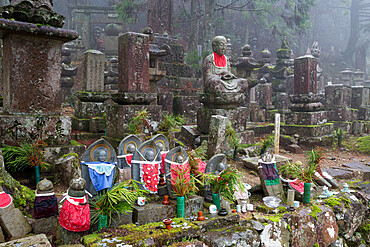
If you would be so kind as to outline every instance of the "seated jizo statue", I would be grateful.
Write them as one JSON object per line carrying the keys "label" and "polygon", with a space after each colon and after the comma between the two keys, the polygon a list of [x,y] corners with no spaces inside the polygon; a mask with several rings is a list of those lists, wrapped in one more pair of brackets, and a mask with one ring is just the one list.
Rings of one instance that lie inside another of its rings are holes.
{"label": "seated jizo statue", "polygon": [[100,139],[89,146],[85,152],[82,157],[81,166],[82,176],[86,181],[86,188],[91,194],[96,195],[98,191],[112,187],[114,178],[116,163],[117,165],[117,158],[116,153],[114,149],[108,142],[103,139]]}
{"label": "seated jizo statue", "polygon": [[234,103],[241,103],[244,98],[243,96],[248,92],[248,81],[243,78],[238,78],[233,74],[231,72],[231,67],[230,63],[228,59],[225,55],[226,52],[227,42],[226,38],[222,36],[216,36],[212,41],[212,45],[213,53],[209,55],[204,59],[203,64],[203,69],[204,91],[208,100],[214,101],[219,104],[225,103],[226,104],[231,102]]}
{"label": "seated jizo statue", "polygon": [[138,137],[134,135],[129,135],[123,139],[120,143],[118,149],[118,153],[119,155],[117,157],[118,161],[119,181],[122,182],[131,179],[131,161],[134,153],[140,144],[141,143]]}

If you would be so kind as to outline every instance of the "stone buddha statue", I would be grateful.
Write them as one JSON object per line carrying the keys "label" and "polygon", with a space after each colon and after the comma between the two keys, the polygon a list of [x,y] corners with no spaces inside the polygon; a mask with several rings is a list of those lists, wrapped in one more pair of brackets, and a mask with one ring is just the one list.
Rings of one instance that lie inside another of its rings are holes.
{"label": "stone buddha statue", "polygon": [[228,59],[225,55],[227,46],[227,41],[225,37],[221,36],[216,36],[212,41],[212,45],[213,53],[209,55],[204,59],[203,66],[203,71],[204,89],[205,93],[217,94],[230,93],[244,93],[248,88],[248,81],[243,78],[238,78],[233,74],[231,72],[231,67],[230,63]]}

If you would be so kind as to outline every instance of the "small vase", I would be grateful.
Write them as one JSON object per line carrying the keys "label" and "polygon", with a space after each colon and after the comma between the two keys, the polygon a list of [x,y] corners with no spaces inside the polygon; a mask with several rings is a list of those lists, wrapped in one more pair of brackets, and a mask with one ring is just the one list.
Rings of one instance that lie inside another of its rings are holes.
{"label": "small vase", "polygon": [[165,194],[164,199],[162,202],[163,205],[169,205],[170,204],[169,197],[170,196],[166,195]]}
{"label": "small vase", "polygon": [[98,225],[98,229],[99,231],[104,228],[107,228],[108,219],[107,215],[99,215]]}
{"label": "small vase", "polygon": [[40,167],[39,166],[35,166],[34,168],[35,172],[35,181],[36,185],[39,183],[40,179]]}
{"label": "small vase", "polygon": [[167,231],[168,230],[172,229],[171,228],[172,219],[168,218],[166,219],[164,219],[163,222],[166,226]]}
{"label": "small vase", "polygon": [[220,195],[218,193],[214,194],[216,193],[212,193],[212,201],[214,205],[216,205],[218,211],[219,211],[221,207],[220,204]]}
{"label": "small vase", "polygon": [[180,218],[184,218],[185,216],[185,197],[183,196],[179,197],[178,195],[177,198],[177,217]]}
{"label": "small vase", "polygon": [[309,204],[310,202],[311,185],[311,183],[304,183],[304,187],[303,202],[305,204]]}
{"label": "small vase", "polygon": [[205,219],[204,215],[203,217],[203,213],[204,212],[200,211],[198,213],[197,221],[204,221]]}

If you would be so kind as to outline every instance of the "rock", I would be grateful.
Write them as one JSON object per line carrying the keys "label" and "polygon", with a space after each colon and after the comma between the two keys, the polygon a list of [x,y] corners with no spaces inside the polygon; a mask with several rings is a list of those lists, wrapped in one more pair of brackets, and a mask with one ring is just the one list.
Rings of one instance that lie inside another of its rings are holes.
{"label": "rock", "polygon": [[174,216],[174,211],[172,207],[167,205],[157,204],[151,203],[153,204],[147,204],[143,206],[134,206],[133,213],[133,222],[136,223],[143,224],[162,221],[163,220],[167,218],[173,218]]}
{"label": "rock", "polygon": [[344,241],[343,238],[340,238],[334,242],[333,243],[328,246],[330,247],[343,247],[347,246]]}
{"label": "rock", "polygon": [[332,168],[334,167],[327,169],[323,170],[325,171],[331,176],[335,179],[350,179],[354,177],[354,173],[351,171],[346,170],[338,168]]}
{"label": "rock", "polygon": [[60,183],[64,185],[69,186],[69,184],[72,179],[81,177],[81,168],[77,157],[70,155],[69,156],[63,157],[62,157],[58,160],[57,161],[55,167],[60,180]]}
{"label": "rock", "polygon": [[238,246],[243,247],[256,247],[260,246],[261,241],[260,240],[257,231],[239,226],[231,227],[213,230],[201,234],[199,240],[202,241],[208,245],[214,247]]}
{"label": "rock", "polygon": [[0,243],[4,242],[5,238],[1,227],[0,228]]}
{"label": "rock", "polygon": [[[321,212],[312,213],[312,210],[309,208],[304,208],[298,211],[296,215],[290,215],[287,221],[291,228],[292,240],[292,246],[306,247],[313,246],[317,243],[321,246],[327,246],[337,240],[338,232],[338,228],[333,211],[329,208],[325,206],[318,206],[321,210]],[[314,217],[309,214],[314,214]]]}
{"label": "rock", "polygon": [[35,219],[33,223],[32,224],[33,231],[35,234],[44,233],[49,233],[56,232],[58,224],[58,216],[50,216],[52,217],[45,218]]}
{"label": "rock", "polygon": [[[216,228],[222,228],[235,225],[235,223],[239,221],[239,217],[240,218],[238,214],[234,214],[229,216],[224,217],[216,216],[215,218],[211,218],[207,220],[203,221],[198,221],[194,223],[199,226],[201,232],[205,232]],[[205,217],[209,217],[209,213],[208,215],[204,215]]]}
{"label": "rock", "polygon": [[265,229],[265,224],[264,226],[261,222],[254,220],[249,219],[247,220],[242,220],[240,223],[241,226],[246,226],[248,228],[253,229],[260,233]]}
{"label": "rock", "polygon": [[357,174],[359,175],[355,177],[358,177],[361,181],[370,180],[370,167],[361,163],[357,161],[353,161],[355,162],[346,163],[348,164],[343,164],[343,166],[348,168],[354,171],[355,174]]}
{"label": "rock", "polygon": [[86,235],[86,232],[72,232],[65,229],[61,226],[58,223],[56,234],[57,242],[61,244],[68,244],[75,243],[77,239],[78,241],[82,236]]}
{"label": "rock", "polygon": [[343,194],[345,195],[337,195],[333,198],[338,198],[343,197],[349,199],[350,203],[346,206],[344,202],[339,199],[341,206],[334,206],[334,211],[335,215],[339,228],[339,234],[343,236],[346,240],[351,238],[355,232],[361,224],[363,220],[366,215],[366,208],[357,198],[357,197],[348,193]]}
{"label": "rock", "polygon": [[0,209],[0,226],[1,226],[3,230],[5,235],[9,238],[13,238],[22,237],[32,231],[32,227],[31,226],[28,222],[26,218],[19,209],[14,207],[13,202],[11,205],[4,209]]}
{"label": "rock", "polygon": [[48,240],[45,234],[38,234],[40,235],[36,235],[11,241],[1,244],[0,243],[0,247],[11,246],[21,246],[25,247],[29,246],[46,247],[52,247],[51,243]]}
{"label": "rock", "polygon": [[290,231],[289,233],[288,224],[282,219],[281,218],[279,222],[273,222],[270,224],[266,225],[260,236],[261,240],[261,247],[289,247]]}

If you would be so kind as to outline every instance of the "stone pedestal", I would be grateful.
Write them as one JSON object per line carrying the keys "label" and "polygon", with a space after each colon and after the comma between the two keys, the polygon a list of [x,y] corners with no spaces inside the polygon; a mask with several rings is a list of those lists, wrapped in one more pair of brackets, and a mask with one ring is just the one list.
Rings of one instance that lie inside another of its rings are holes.
{"label": "stone pedestal", "polygon": [[264,84],[258,84],[255,88],[256,97],[256,101],[262,109],[271,109],[273,108],[272,101],[272,84],[270,83],[266,83]]}
{"label": "stone pedestal", "polygon": [[138,223],[142,225],[145,224],[155,222],[160,222],[165,219],[174,217],[174,212],[173,208],[169,205],[157,204],[152,203],[148,203],[143,206],[134,206],[133,213],[133,223]]}
{"label": "stone pedestal", "polygon": [[209,159],[216,154],[221,153],[222,153],[224,145],[225,145],[226,131],[228,121],[227,117],[222,116],[218,115],[212,115],[211,117],[209,129],[208,144],[208,146],[207,155]]}

